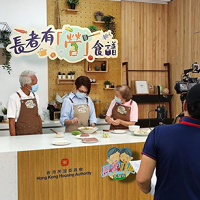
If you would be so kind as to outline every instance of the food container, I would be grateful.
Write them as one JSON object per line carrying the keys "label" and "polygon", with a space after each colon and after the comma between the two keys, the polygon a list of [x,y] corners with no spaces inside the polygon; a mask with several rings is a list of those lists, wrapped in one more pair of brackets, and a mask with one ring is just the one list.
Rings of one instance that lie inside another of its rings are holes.
{"label": "food container", "polygon": [[78,130],[80,130],[82,133],[91,134],[98,130],[98,128],[96,127],[79,127]]}
{"label": "food container", "polygon": [[94,103],[96,115],[98,118],[101,113],[101,101],[99,100],[94,100]]}
{"label": "food container", "polygon": [[127,126],[129,127],[129,131],[132,131],[130,132],[135,131],[140,129],[140,126],[138,125],[129,125],[131,126]]}
{"label": "food container", "polygon": [[64,137],[64,133],[62,132],[58,132],[56,135],[55,133],[56,137],[57,138],[63,138]]}
{"label": "food container", "polygon": [[103,131],[102,134],[102,138],[110,138],[110,132]]}

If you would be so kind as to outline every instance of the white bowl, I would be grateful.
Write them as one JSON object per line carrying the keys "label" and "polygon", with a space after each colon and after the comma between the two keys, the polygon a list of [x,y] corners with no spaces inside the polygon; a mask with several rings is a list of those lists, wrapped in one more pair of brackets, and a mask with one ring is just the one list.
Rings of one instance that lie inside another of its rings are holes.
{"label": "white bowl", "polygon": [[56,135],[55,133],[56,137],[57,138],[63,138],[64,137],[64,133],[62,132],[58,132]]}
{"label": "white bowl", "polygon": [[96,127],[79,127],[78,130],[79,130],[83,133],[89,134],[93,133],[99,129]]}
{"label": "white bowl", "polygon": [[129,126],[128,126],[130,131],[135,131],[140,129],[140,126],[138,125],[131,125]]}

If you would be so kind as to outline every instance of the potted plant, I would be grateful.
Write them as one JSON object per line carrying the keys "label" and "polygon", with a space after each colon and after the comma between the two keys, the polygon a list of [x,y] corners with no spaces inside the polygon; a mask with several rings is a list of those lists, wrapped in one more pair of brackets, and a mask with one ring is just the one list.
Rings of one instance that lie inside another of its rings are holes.
{"label": "potted plant", "polygon": [[10,75],[11,68],[10,65],[11,56],[11,53],[6,50],[6,48],[11,42],[9,37],[11,33],[10,31],[6,30],[0,30],[0,44],[2,43],[4,48],[3,49],[2,57],[3,55],[6,59],[5,63],[2,66],[4,70],[5,68]]}
{"label": "potted plant", "polygon": [[97,21],[101,21],[103,16],[104,16],[104,13],[100,11],[96,11],[94,14],[96,18]]}
{"label": "potted plant", "polygon": [[1,109],[3,110],[1,110],[4,115],[3,118],[4,116],[4,120],[7,120],[7,108],[5,107],[3,108]]}
{"label": "potted plant", "polygon": [[94,32],[98,30],[96,26],[95,25],[91,25],[87,28],[92,32]]}
{"label": "potted plant", "polygon": [[79,0],[67,0],[67,5],[70,5],[71,9],[75,9],[75,5],[78,5],[79,4]]}
{"label": "potted plant", "polygon": [[104,85],[107,87],[105,88],[109,88],[110,84],[111,84],[110,81],[109,82],[108,80],[104,82]]}
{"label": "potted plant", "polygon": [[58,78],[61,79],[62,77],[61,72],[58,72]]}
{"label": "potted plant", "polygon": [[74,79],[75,73],[75,71],[70,71],[71,73],[71,79]]}
{"label": "potted plant", "polygon": [[68,79],[71,79],[71,71],[70,71],[66,74],[68,75]]}
{"label": "potted plant", "polygon": [[65,79],[66,78],[66,74],[64,73],[62,73],[62,79]]}
{"label": "potted plant", "polygon": [[116,35],[116,25],[114,19],[116,18],[110,15],[107,16],[104,16],[102,19],[102,21],[106,22],[102,25],[103,27],[103,29],[104,27],[106,31],[111,30],[111,32],[113,35],[114,38]]}

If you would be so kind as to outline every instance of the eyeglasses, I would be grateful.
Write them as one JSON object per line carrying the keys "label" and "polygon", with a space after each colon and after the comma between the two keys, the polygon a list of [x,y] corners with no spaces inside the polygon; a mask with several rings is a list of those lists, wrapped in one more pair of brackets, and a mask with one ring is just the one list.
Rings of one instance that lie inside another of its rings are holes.
{"label": "eyeglasses", "polygon": [[87,91],[85,91],[78,89],[79,92],[87,94]]}

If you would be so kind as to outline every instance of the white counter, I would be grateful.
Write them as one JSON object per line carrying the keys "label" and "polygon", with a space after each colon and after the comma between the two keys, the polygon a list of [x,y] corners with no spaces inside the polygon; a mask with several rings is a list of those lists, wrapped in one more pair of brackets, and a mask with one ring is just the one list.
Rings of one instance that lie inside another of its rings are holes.
{"label": "white counter", "polygon": [[[98,130],[97,133],[91,134],[95,137],[98,138],[99,142],[93,143],[84,143],[79,139],[75,136],[70,133],[66,133],[63,138],[57,138],[56,139],[55,134],[48,134],[20,136],[5,136],[0,138],[0,153],[5,152],[13,152],[22,151],[37,150],[50,149],[63,148],[76,147],[89,146],[104,145],[115,144],[132,143],[145,142],[147,137],[145,136],[136,136],[132,135],[127,129],[127,133],[123,134],[115,134],[111,133],[109,138],[102,138]],[[51,143],[54,141],[63,141],[61,140],[66,140],[70,142],[70,144],[69,145],[61,146],[56,146]]]}

